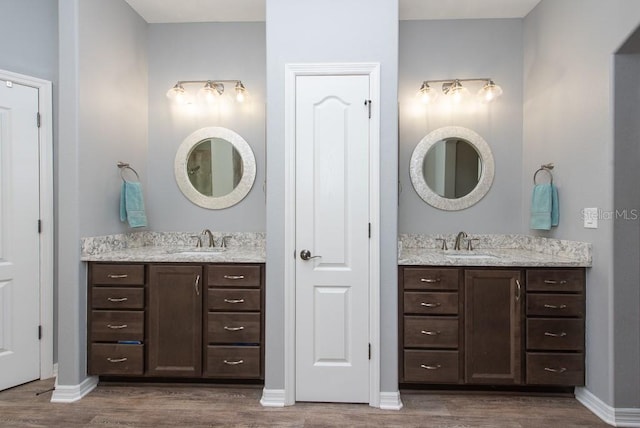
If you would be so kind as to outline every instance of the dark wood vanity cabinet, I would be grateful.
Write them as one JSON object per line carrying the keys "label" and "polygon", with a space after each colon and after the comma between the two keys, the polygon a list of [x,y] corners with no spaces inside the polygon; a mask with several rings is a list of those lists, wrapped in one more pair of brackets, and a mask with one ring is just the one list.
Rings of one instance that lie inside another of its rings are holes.
{"label": "dark wood vanity cabinet", "polygon": [[584,310],[585,270],[581,268],[468,268],[399,266],[399,376],[401,384],[439,384],[537,386],[575,386],[584,384]]}
{"label": "dark wood vanity cabinet", "polygon": [[147,314],[147,374],[152,376],[171,377],[199,377],[202,371],[202,319],[203,267],[190,265],[149,265],[149,278]]}
{"label": "dark wood vanity cabinet", "polygon": [[88,374],[121,376],[263,380],[264,374],[264,264],[175,264],[165,263],[143,264],[105,263],[92,262],[89,266]]}

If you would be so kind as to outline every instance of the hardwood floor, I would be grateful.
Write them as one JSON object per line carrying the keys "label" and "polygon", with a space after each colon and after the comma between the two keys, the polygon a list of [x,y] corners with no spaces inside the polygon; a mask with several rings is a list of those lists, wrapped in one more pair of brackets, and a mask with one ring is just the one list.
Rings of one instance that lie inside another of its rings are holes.
{"label": "hardwood floor", "polygon": [[608,427],[604,423],[571,397],[433,393],[402,391],[404,407],[401,411],[384,411],[364,405],[301,403],[285,408],[263,408],[259,403],[261,387],[224,387],[205,385],[133,385],[100,384],[94,391],[78,402],[69,404],[50,404],[51,392],[44,392],[54,387],[53,379],[29,383],[0,393],[0,428],[15,427],[160,427],[167,426],[190,427],[440,427],[452,428],[483,427],[501,428]]}

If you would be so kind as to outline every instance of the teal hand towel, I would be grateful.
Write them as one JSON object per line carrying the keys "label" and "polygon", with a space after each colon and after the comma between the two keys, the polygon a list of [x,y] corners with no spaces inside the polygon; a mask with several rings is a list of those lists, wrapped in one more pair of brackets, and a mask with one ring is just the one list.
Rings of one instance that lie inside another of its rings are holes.
{"label": "teal hand towel", "polygon": [[531,207],[530,228],[540,230],[550,230],[552,225],[553,190],[553,186],[550,184],[539,184],[534,186],[531,203]]}
{"label": "teal hand towel", "polygon": [[551,184],[552,192],[552,198],[551,221],[551,226],[553,227],[558,226],[559,222],[559,205],[558,192],[557,187],[553,184]]}
{"label": "teal hand towel", "polygon": [[143,227],[147,226],[147,220],[141,184],[138,182],[129,182],[125,181],[122,185],[120,203],[120,221],[128,221],[130,228]]}

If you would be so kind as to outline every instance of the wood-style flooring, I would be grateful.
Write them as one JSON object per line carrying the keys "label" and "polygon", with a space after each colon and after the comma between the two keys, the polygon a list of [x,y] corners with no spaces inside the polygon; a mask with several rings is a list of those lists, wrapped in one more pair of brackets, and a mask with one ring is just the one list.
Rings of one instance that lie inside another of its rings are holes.
{"label": "wood-style flooring", "polygon": [[44,392],[54,387],[52,379],[29,383],[0,393],[0,427],[166,427],[423,427],[470,428],[481,427],[504,428],[537,428],[604,427],[608,426],[570,396],[522,396],[505,394],[437,393],[413,391],[402,391],[403,409],[399,411],[386,411],[372,408],[366,405],[306,403],[284,408],[263,408],[259,403],[261,387],[226,387],[206,385],[152,385],[119,385],[102,383],[82,400],[69,404],[50,404],[51,392]]}

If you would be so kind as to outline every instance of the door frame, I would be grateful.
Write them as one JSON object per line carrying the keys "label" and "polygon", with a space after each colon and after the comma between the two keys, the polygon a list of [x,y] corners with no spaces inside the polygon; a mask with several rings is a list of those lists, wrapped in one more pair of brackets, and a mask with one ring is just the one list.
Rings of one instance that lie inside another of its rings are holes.
{"label": "door frame", "polygon": [[379,407],[380,403],[380,274],[380,232],[380,200],[379,196],[380,180],[380,63],[301,63],[285,65],[285,136],[284,140],[285,154],[285,177],[284,196],[285,202],[284,225],[284,352],[284,405],[295,405],[296,342],[295,337],[295,316],[296,308],[295,279],[296,195],[296,78],[303,75],[320,76],[353,75],[367,75],[370,80],[371,117],[369,123],[369,191],[370,195],[369,216],[371,227],[371,237],[369,241],[369,342],[371,346],[371,355],[369,369],[369,406]]}
{"label": "door frame", "polygon": [[39,202],[40,208],[39,217],[41,222],[39,265],[40,325],[42,329],[42,336],[40,342],[40,379],[46,379],[54,376],[53,351],[53,335],[54,331],[53,312],[53,278],[54,220],[53,197],[53,134],[52,83],[45,80],[0,69],[0,83],[10,82],[38,89],[38,107],[40,115],[40,125],[38,129],[39,145]]}

